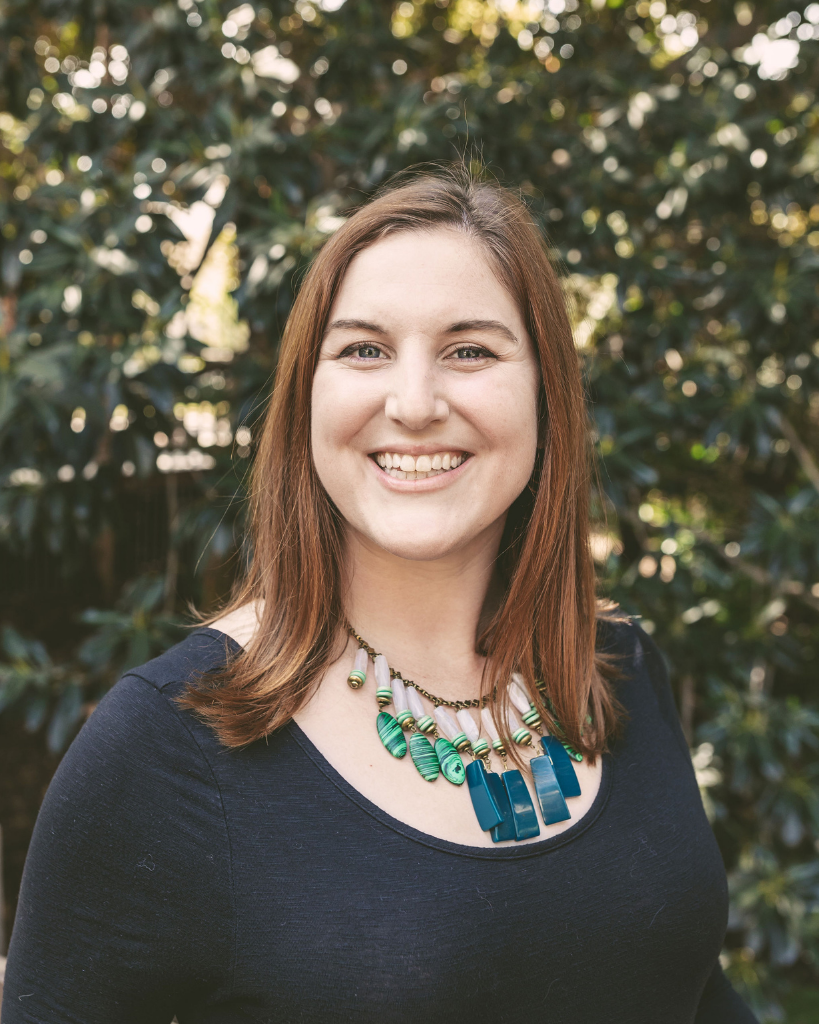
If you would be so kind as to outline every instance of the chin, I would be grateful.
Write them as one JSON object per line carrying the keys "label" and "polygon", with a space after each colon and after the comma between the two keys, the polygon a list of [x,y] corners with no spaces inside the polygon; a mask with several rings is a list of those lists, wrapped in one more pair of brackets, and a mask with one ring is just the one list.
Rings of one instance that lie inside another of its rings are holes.
{"label": "chin", "polygon": [[377,524],[359,523],[353,528],[359,539],[367,547],[379,549],[393,557],[415,562],[430,562],[444,559],[462,552],[471,545],[479,541],[486,528],[485,524],[459,522],[457,532],[444,523],[434,529],[428,524],[420,524],[416,521],[412,525],[405,523],[390,524],[381,522]]}

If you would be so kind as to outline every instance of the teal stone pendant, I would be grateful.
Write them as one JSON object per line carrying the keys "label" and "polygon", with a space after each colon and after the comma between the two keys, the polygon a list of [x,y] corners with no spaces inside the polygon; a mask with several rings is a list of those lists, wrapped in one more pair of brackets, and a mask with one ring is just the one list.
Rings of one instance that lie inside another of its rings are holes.
{"label": "teal stone pendant", "polygon": [[562,793],[550,758],[545,755],[533,758],[529,763],[529,767],[532,772],[536,792],[544,823],[548,825],[569,819],[571,816]]}
{"label": "teal stone pendant", "polygon": [[441,767],[435,751],[426,736],[421,733],[414,733],[410,735],[409,745],[410,755],[421,776],[427,781],[435,781],[439,776]]}
{"label": "teal stone pendant", "polygon": [[515,833],[514,838],[518,841],[538,836],[540,832],[536,811],[525,782],[520,771],[516,769],[510,769],[503,772],[502,781],[510,804]]}
{"label": "teal stone pendant", "polygon": [[472,804],[481,830],[488,831],[503,823],[504,819],[488,781],[493,773],[487,773],[483,764],[478,758],[465,766],[465,775]]}
{"label": "teal stone pendant", "polygon": [[462,759],[453,745],[449,740],[439,737],[434,743],[434,750],[440,764],[441,772],[450,783],[461,786],[465,780],[465,770]]}
{"label": "teal stone pendant", "polygon": [[489,831],[493,842],[501,842],[512,841],[516,839],[516,833],[513,813],[509,798],[501,778],[495,772],[488,772],[486,778],[492,794],[495,799],[503,819],[501,823]]}
{"label": "teal stone pendant", "polygon": [[541,744],[545,753],[551,760],[563,796],[567,799],[581,795],[581,789],[571,760],[562,743],[554,737],[548,735],[541,737]]}
{"label": "teal stone pendant", "polygon": [[403,758],[407,751],[407,743],[402,730],[395,718],[387,712],[381,711],[378,715],[376,721],[378,734],[381,741],[390,754],[397,758]]}

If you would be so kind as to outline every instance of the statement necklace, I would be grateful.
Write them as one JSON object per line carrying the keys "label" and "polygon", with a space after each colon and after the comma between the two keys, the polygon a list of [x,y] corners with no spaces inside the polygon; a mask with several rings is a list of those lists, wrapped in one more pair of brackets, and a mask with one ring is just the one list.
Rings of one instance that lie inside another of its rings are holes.
{"label": "statement necklace", "polygon": [[[378,709],[375,726],[382,744],[393,757],[400,759],[409,751],[413,764],[425,780],[433,783],[442,775],[450,784],[461,786],[465,781],[480,828],[489,832],[494,842],[529,839],[541,834],[537,814],[520,770],[508,767],[506,747],[495,726],[490,707],[497,693],[469,700],[450,701],[430,693],[389,666],[385,656],[377,652],[348,625],[348,631],[359,644],[348,679],[349,687],[358,690],[366,683],[369,661],[373,661]],[[524,688],[523,679],[514,673],[509,689],[509,699],[523,720],[523,726],[511,707],[506,718],[512,741],[522,746],[533,746],[533,730],[544,752],[528,762],[543,822],[547,826],[571,818],[566,801],[582,792],[571,760],[582,761],[582,755],[546,732],[540,715]],[[494,772],[491,761],[492,751],[501,758],[503,769],[501,776]],[[484,738],[470,711],[478,710]],[[421,700],[422,695],[434,706],[430,715]],[[470,754],[471,762],[464,765],[463,754]],[[395,715],[383,709],[392,704]],[[447,708],[455,709],[454,718]]]}

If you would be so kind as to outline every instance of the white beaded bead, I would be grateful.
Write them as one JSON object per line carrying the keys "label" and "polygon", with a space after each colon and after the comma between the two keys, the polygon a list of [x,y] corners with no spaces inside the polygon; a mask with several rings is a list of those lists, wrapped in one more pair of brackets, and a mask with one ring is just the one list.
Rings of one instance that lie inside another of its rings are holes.
{"label": "white beaded bead", "polygon": [[499,736],[490,710],[487,706],[480,711],[483,728],[491,741],[499,741]]}
{"label": "white beaded bead", "polygon": [[390,673],[388,661],[383,654],[378,654],[374,660],[374,668],[377,687],[383,689],[390,689]]}
{"label": "white beaded bead", "polygon": [[393,702],[396,716],[402,712],[408,710],[407,691],[402,680],[394,678],[391,684],[393,695]]}
{"label": "white beaded bead", "polygon": [[438,724],[439,729],[447,739],[452,740],[462,731],[451,714],[442,707],[436,707],[434,710],[434,716]]}
{"label": "white beaded bead", "polygon": [[514,673],[508,690],[510,701],[522,715],[530,710],[530,700],[522,685],[522,678],[516,673]]}
{"label": "white beaded bead", "polygon": [[480,734],[479,730],[472,717],[469,711],[465,709],[459,709],[456,713],[457,719],[461,726],[462,730],[470,741],[473,742],[478,741]]}
{"label": "white beaded bead", "polygon": [[518,720],[513,710],[510,707],[507,711],[507,721],[510,730],[513,734],[522,728],[521,724]]}
{"label": "white beaded bead", "polygon": [[425,710],[418,692],[411,686],[406,689],[406,699],[410,711],[417,722],[427,714]]}

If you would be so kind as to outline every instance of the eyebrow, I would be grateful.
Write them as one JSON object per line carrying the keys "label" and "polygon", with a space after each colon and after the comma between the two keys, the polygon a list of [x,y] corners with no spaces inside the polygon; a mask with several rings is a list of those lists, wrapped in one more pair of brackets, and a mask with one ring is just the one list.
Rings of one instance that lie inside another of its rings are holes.
{"label": "eyebrow", "polygon": [[384,329],[375,323],[360,319],[339,319],[331,322],[327,327],[325,334],[335,330],[366,330],[381,335],[386,335],[387,333]]}
{"label": "eyebrow", "polygon": [[[448,334],[456,334],[477,331],[490,331],[503,336],[514,343],[518,340],[511,330],[499,321],[475,319],[460,321],[453,324],[444,332]],[[352,318],[334,320],[327,326],[326,333],[336,330],[366,330],[383,336],[387,334],[386,330],[377,324],[365,320]]]}
{"label": "eyebrow", "polygon": [[476,331],[490,331],[503,336],[514,343],[518,340],[512,331],[501,322],[492,320],[478,320],[476,319],[457,322],[449,327],[446,333],[460,333]]}

